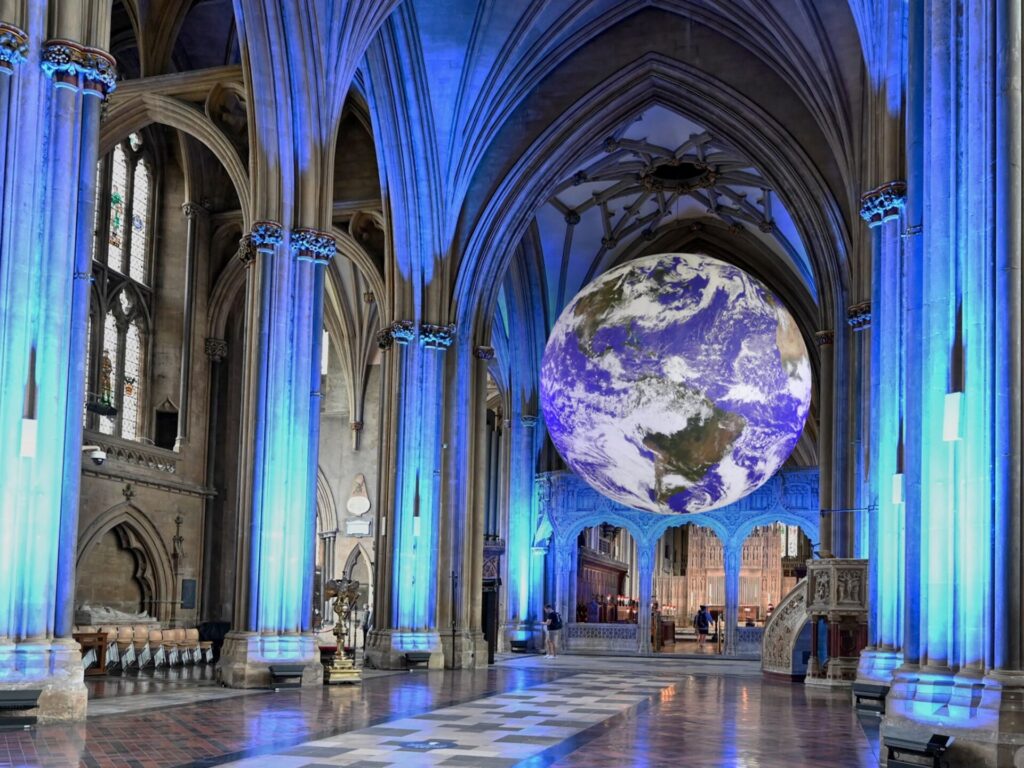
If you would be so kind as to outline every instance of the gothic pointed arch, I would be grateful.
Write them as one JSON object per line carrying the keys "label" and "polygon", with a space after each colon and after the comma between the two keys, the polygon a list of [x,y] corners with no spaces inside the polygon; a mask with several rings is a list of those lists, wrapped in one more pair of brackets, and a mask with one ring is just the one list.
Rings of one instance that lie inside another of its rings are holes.
{"label": "gothic pointed arch", "polygon": [[114,531],[122,548],[131,552],[135,558],[136,564],[135,579],[142,591],[144,607],[155,618],[163,618],[169,601],[174,597],[173,567],[169,551],[162,537],[147,514],[139,507],[129,501],[125,501],[110,508],[99,515],[86,527],[79,532],[76,562],[76,568],[80,567],[88,551],[108,532]]}

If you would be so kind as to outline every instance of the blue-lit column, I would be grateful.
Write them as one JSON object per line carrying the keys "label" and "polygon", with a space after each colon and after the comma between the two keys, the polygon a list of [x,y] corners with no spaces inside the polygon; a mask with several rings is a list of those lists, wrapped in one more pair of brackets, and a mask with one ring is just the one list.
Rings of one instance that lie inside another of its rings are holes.
{"label": "blue-lit column", "polygon": [[652,631],[652,617],[651,612],[652,604],[655,556],[658,540],[650,541],[636,539],[635,544],[637,553],[638,579],[638,617],[639,651],[641,655],[651,655],[652,651],[651,635]]}
{"label": "blue-lit column", "polygon": [[509,443],[511,458],[509,485],[509,512],[507,541],[508,599],[504,621],[506,632],[510,640],[534,640],[539,648],[542,641],[542,629],[539,623],[543,606],[543,593],[542,574],[538,574],[538,560],[532,548],[534,535],[537,528],[537,516],[534,482],[537,460],[537,436],[538,418],[535,414],[513,412],[512,416]]}
{"label": "blue-lit column", "polygon": [[907,143],[909,158],[905,270],[906,324],[906,615],[903,666],[896,673],[882,733],[947,734],[956,738],[949,765],[1008,766],[1019,762],[1024,738],[1024,630],[1022,626],[1021,517],[1021,22],[1019,2],[957,3],[950,0],[910,3]]}
{"label": "blue-lit column", "polygon": [[393,406],[392,445],[388,459],[392,500],[384,514],[380,547],[386,551],[390,584],[382,583],[382,589],[390,589],[389,600],[377,602],[387,610],[386,616],[379,616],[366,654],[375,666],[385,668],[403,667],[406,652],[430,652],[430,668],[442,668],[444,661],[439,630],[451,629],[437,626],[438,585],[450,590],[450,573],[438,572],[438,522],[441,503],[442,438],[445,353],[455,337],[453,327],[398,320],[382,336],[380,342],[385,348],[392,381]]}
{"label": "blue-lit column", "polygon": [[239,254],[247,261],[246,380],[243,386],[243,471],[249,514],[243,514],[239,548],[247,555],[241,564],[233,631],[227,636],[217,672],[224,683],[235,687],[257,687],[269,684],[269,665],[276,662],[305,664],[304,684],[315,685],[322,681],[319,654],[311,628],[311,606],[320,392],[319,347],[322,337],[324,268],[335,252],[332,237],[312,229],[300,228],[287,232],[275,222],[257,221]]}
{"label": "blue-lit column", "polygon": [[906,199],[906,183],[894,180],[862,196],[861,214],[870,228],[873,258],[872,335],[871,444],[873,497],[877,506],[870,532],[869,554],[869,646],[861,653],[857,679],[886,684],[891,681],[893,672],[902,662],[904,594],[904,520],[902,458],[904,336],[903,321],[903,232],[906,226],[902,213]]}
{"label": "blue-lit column", "polygon": [[[48,27],[69,34],[78,29],[62,15],[40,3],[27,8],[24,30],[0,23],[0,128],[5,149],[0,165],[3,199],[0,229],[0,431],[0,460],[5,468],[0,481],[0,688],[41,689],[37,716],[43,721],[84,718],[86,702],[79,647],[71,638],[81,449],[84,353],[91,273],[91,251],[100,104],[115,84],[114,60],[106,53],[69,40],[44,40]],[[83,19],[96,11],[84,4]]]}
{"label": "blue-lit column", "polygon": [[724,636],[724,647],[723,651],[725,655],[734,655],[736,651],[736,640],[740,591],[740,574],[742,562],[743,539],[738,542],[733,541],[724,543],[723,558],[725,577]]}

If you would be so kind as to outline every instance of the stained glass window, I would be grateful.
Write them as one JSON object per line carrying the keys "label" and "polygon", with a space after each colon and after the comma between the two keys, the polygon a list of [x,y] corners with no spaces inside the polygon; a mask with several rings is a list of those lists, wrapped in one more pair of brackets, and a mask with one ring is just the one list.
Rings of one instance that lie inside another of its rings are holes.
{"label": "stained glass window", "polygon": [[150,314],[151,291],[148,285],[148,250],[153,240],[151,212],[156,202],[153,166],[144,154],[143,135],[135,132],[114,148],[109,156],[97,164],[97,201],[94,221],[93,272],[95,279],[86,353],[86,408],[84,423],[87,428],[131,440],[144,439],[146,431],[145,398],[147,318]]}
{"label": "stained glass window", "polygon": [[140,160],[135,167],[133,183],[132,226],[129,273],[131,278],[142,283],[146,283],[146,262],[149,203],[150,175],[145,160]]}
{"label": "stained glass window", "polygon": [[110,205],[108,232],[108,239],[107,264],[117,269],[122,269],[122,253],[128,186],[128,175],[126,155],[119,145],[113,152],[109,203]]}
{"label": "stained glass window", "polygon": [[[121,341],[117,326],[116,318],[112,312],[108,312],[104,323],[102,349],[100,365],[98,398],[101,403],[116,407],[116,367],[120,358],[120,351]],[[99,420],[99,431],[105,434],[114,434],[116,429],[116,415],[112,416],[100,415]]]}
{"label": "stained glass window", "polygon": [[137,438],[140,391],[141,356],[141,333],[137,321],[131,323],[128,327],[125,339],[123,377],[122,376],[123,394],[121,412],[121,437],[133,440]]}

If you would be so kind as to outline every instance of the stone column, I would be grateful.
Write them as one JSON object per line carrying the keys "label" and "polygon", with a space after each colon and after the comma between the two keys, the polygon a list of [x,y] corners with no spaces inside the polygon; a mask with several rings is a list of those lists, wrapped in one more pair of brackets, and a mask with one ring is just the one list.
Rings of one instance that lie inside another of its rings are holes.
{"label": "stone column", "polygon": [[861,215],[870,227],[873,259],[873,295],[868,317],[872,325],[871,349],[872,355],[871,421],[872,451],[871,478],[877,507],[870,533],[869,561],[869,645],[861,654],[858,669],[858,681],[889,684],[894,670],[902,663],[904,588],[904,507],[902,496],[894,498],[894,490],[902,494],[903,362],[905,351],[903,332],[903,237],[906,182],[893,180],[861,196]]}
{"label": "stone column", "polygon": [[537,527],[534,492],[534,477],[536,465],[536,432],[538,417],[530,413],[523,413],[512,419],[509,443],[511,458],[511,467],[509,489],[510,499],[507,544],[508,578],[508,604],[506,620],[510,631],[526,639],[532,636],[540,640],[538,623],[543,605],[542,589],[537,582],[537,559],[532,551],[533,537]]}
{"label": "stone column", "polygon": [[391,578],[386,617],[379,614],[366,656],[378,668],[400,668],[406,666],[406,652],[428,652],[430,668],[442,668],[444,660],[437,618],[439,581],[447,584],[447,575],[438,573],[438,524],[441,499],[443,378],[445,353],[454,339],[454,328],[407,320],[394,322],[380,337],[379,343],[388,350],[388,361],[394,417],[388,470],[392,475],[392,507],[387,514],[387,536],[377,557],[390,560],[385,572]]}
{"label": "stone column", "polygon": [[335,252],[331,236],[304,227],[287,233],[279,224],[264,221],[254,224],[247,249],[246,355],[243,412],[243,457],[240,525],[245,529],[238,546],[247,552],[247,562],[241,564],[233,631],[227,636],[217,672],[223,683],[235,687],[264,687],[269,684],[269,666],[272,661],[305,665],[304,685],[320,685],[322,673],[311,623],[312,572],[315,543],[315,488],[319,419],[319,346],[322,338],[323,268]]}
{"label": "stone column", "polygon": [[[83,718],[87,707],[78,645],[72,639],[84,390],[84,360],[91,274],[92,229],[101,101],[115,86],[114,60],[105,52],[67,39],[81,35],[82,20],[94,17],[99,11],[87,2],[73,15],[37,2],[26,6],[24,18],[3,19],[0,25],[0,129],[5,149],[0,165],[3,200],[0,251],[0,426],[5,437],[0,446],[0,460],[6,468],[0,481],[0,663],[0,689],[42,689],[36,713],[42,722]],[[44,42],[49,34],[62,37]]]}
{"label": "stone column", "polygon": [[[223,568],[223,563],[213,563],[211,542],[216,534],[216,522],[213,515],[213,496],[207,496],[204,500],[204,521],[202,577],[202,595],[199,615],[206,621],[215,617],[209,612],[213,601],[215,579],[213,575],[216,569]],[[222,363],[227,356],[228,348],[226,340],[209,337],[204,340],[204,352],[209,363],[209,390],[208,435],[215,436],[219,428],[220,416],[220,390],[223,371]],[[206,452],[205,485],[210,488],[214,487],[215,462],[216,452],[211,438]]]}
{"label": "stone column", "polygon": [[652,651],[651,635],[652,627],[652,619],[651,615],[654,569],[657,541],[636,540],[636,546],[638,558],[638,617],[639,651],[641,655],[651,655]]}
{"label": "stone column", "polygon": [[724,655],[730,656],[736,654],[736,639],[740,591],[740,573],[742,562],[742,554],[743,544],[742,540],[738,543],[733,541],[724,543],[723,548],[723,557],[725,573],[724,643]]}
{"label": "stone column", "polygon": [[205,208],[193,202],[187,202],[182,205],[182,211],[186,219],[185,269],[184,282],[182,338],[181,342],[177,433],[174,449],[180,451],[188,438],[189,402],[191,382],[194,306],[195,300],[195,267],[198,237],[199,219],[207,214]]}
{"label": "stone column", "polygon": [[1011,766],[1024,758],[1024,632],[1022,628],[1021,283],[1021,4],[1007,0],[976,4],[932,0],[909,4],[908,139],[909,155],[906,270],[907,402],[906,454],[907,606],[903,666],[896,672],[881,735],[944,733],[957,739],[946,759],[951,766]]}
{"label": "stone column", "polygon": [[833,527],[831,511],[833,507],[833,446],[834,396],[833,371],[834,331],[824,330],[815,333],[815,340],[819,348],[820,366],[818,451],[819,463],[819,495],[821,514],[819,552],[821,557],[833,557],[833,548],[832,535]]}

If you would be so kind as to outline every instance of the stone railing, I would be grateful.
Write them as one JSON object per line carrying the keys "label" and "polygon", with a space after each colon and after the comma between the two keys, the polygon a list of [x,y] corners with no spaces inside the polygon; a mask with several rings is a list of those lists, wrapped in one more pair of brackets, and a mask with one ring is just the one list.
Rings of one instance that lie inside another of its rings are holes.
{"label": "stone railing", "polygon": [[[107,455],[106,461],[130,465],[134,467],[172,474],[177,473],[177,466],[180,456],[172,450],[121,439],[89,430],[82,436],[86,445],[98,445]],[[87,453],[83,458],[83,463],[90,461]]]}
{"label": "stone railing", "polygon": [[565,626],[565,649],[585,653],[600,653],[605,652],[631,654],[637,653],[639,649],[639,628],[637,624],[623,623],[570,623]]}
{"label": "stone railing", "polygon": [[781,675],[791,678],[802,676],[807,668],[801,659],[794,659],[794,652],[800,636],[809,617],[807,602],[807,579],[802,579],[781,601],[767,621],[763,630],[761,653],[761,667],[763,672],[772,675]]}
{"label": "stone railing", "polygon": [[760,627],[738,627],[736,633],[736,641],[735,651],[737,655],[761,657],[762,643],[764,628]]}

